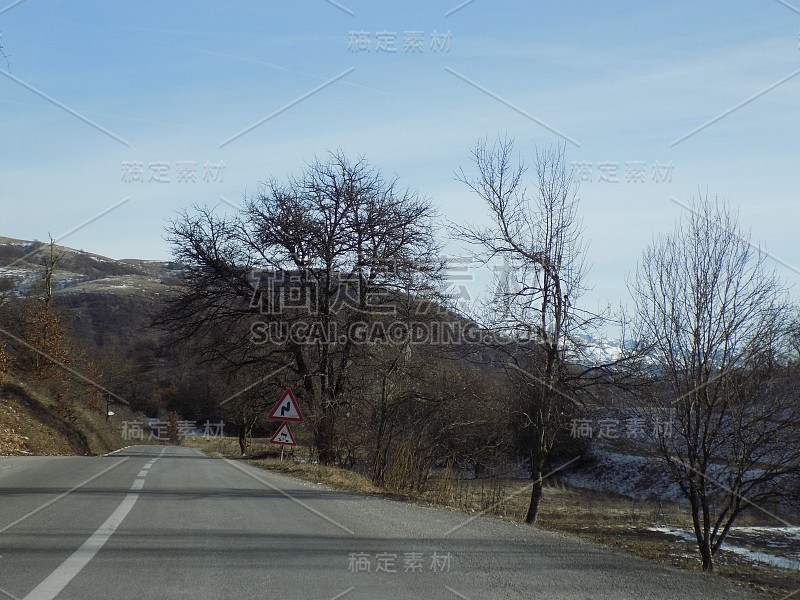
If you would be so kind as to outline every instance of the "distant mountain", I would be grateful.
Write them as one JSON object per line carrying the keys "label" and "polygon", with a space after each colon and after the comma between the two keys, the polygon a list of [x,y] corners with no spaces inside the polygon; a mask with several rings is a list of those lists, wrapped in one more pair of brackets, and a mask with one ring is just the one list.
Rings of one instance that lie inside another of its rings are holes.
{"label": "distant mountain", "polygon": [[[75,293],[81,292],[102,293],[158,293],[158,286],[173,286],[179,283],[181,270],[179,266],[170,262],[129,259],[117,260],[84,251],[57,245],[56,250],[60,256],[55,273],[55,287],[58,292]],[[43,259],[49,251],[49,244],[37,241],[29,241],[0,237],[0,288],[22,295],[40,280],[43,272]]]}
{"label": "distant mountain", "polygon": [[[174,262],[131,259],[116,260],[96,254],[57,245],[57,251],[61,256],[55,272],[55,295],[58,303],[67,313],[76,334],[100,348],[109,340],[123,341],[128,346],[136,344],[146,337],[148,346],[152,345],[159,333],[150,328],[151,317],[161,308],[167,295],[178,290],[181,282],[182,266]],[[43,258],[50,248],[47,243],[0,237],[0,291],[22,295],[41,282],[43,270]],[[608,364],[620,358],[622,351],[619,340],[584,336],[575,350],[574,361],[584,365]]]}
{"label": "distant mountain", "polygon": [[[130,259],[117,260],[96,254],[61,246],[55,246],[59,256],[54,275],[54,302],[68,320],[75,335],[99,349],[109,344],[117,344],[131,351],[136,348],[154,348],[158,346],[161,333],[151,328],[152,317],[163,307],[164,300],[169,293],[177,290],[181,280],[181,266],[171,262]],[[16,295],[25,295],[34,287],[42,284],[43,261],[49,250],[49,243],[0,237],[0,291]]]}
{"label": "distant mountain", "polygon": [[618,339],[613,340],[603,337],[581,336],[579,345],[574,352],[574,360],[582,365],[589,366],[604,364],[609,364],[622,358],[623,352],[622,341]]}

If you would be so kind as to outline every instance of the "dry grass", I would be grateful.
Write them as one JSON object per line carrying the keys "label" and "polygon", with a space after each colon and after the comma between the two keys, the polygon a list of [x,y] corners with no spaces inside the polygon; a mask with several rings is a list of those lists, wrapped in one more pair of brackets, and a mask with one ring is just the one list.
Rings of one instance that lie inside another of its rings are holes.
{"label": "dry grass", "polygon": [[231,455],[232,449],[231,442],[233,442],[233,438],[221,437],[188,436],[181,441],[181,445],[199,449],[207,455],[213,457],[221,457],[236,458]]}
{"label": "dry grass", "polygon": [[120,413],[111,421],[106,421],[104,414],[79,405],[74,408],[74,420],[67,421],[59,417],[57,409],[51,400],[33,386],[26,385],[12,378],[0,388],[0,455],[48,455],[103,454],[130,444],[122,438],[119,425],[121,419],[135,419],[134,415],[125,409],[114,408]]}
{"label": "dry grass", "polygon": [[298,477],[316,483],[326,484],[339,489],[362,494],[383,495],[384,491],[372,484],[370,480],[357,473],[336,467],[324,466],[318,464],[289,461],[276,458],[256,459],[246,460],[246,462],[258,467]]}
{"label": "dry grass", "polygon": [[[652,525],[663,525],[691,531],[691,519],[687,507],[674,503],[663,504],[648,500],[636,500],[615,494],[566,487],[557,482],[550,482],[545,488],[537,524],[540,528],[570,534],[641,557],[677,567],[697,571],[701,567],[695,543],[648,530]],[[488,479],[478,480],[459,480],[446,473],[431,481],[430,491],[423,495],[430,502],[449,506],[472,513],[482,513],[518,522],[523,520],[527,510],[531,488],[529,483],[517,480]],[[723,551],[716,559],[716,574],[771,597],[783,598],[798,589],[797,574],[790,571],[752,562],[738,555],[727,552]],[[746,514],[736,524],[741,526],[765,524],[752,514]]]}
{"label": "dry grass", "polygon": [[280,461],[280,450],[270,444],[268,439],[253,439],[246,457],[240,454],[238,442],[235,438],[190,436],[182,441],[183,445],[198,448],[210,456],[222,457],[244,461],[257,467],[286,474],[317,483],[327,484],[335,488],[362,494],[385,495],[385,491],[373,485],[369,479],[355,472],[332,466],[324,466],[311,462],[306,449],[297,447],[286,451],[284,460]]}

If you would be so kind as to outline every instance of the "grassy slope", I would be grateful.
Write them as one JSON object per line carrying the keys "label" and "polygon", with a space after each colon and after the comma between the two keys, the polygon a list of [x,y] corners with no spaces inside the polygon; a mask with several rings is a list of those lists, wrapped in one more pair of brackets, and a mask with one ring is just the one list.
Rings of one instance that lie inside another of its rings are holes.
{"label": "grassy slope", "polygon": [[13,377],[0,386],[0,455],[70,455],[103,454],[127,445],[114,423],[106,422],[103,414],[83,408],[76,409],[76,420],[71,422],[59,417],[50,400],[36,390]]}

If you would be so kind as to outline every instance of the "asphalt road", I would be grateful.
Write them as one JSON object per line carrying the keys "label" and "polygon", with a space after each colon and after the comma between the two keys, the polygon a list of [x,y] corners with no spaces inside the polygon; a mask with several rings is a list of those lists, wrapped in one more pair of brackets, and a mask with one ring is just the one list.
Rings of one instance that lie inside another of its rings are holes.
{"label": "asphalt road", "polygon": [[485,518],[468,519],[464,514],[349,494],[222,459],[210,459],[195,450],[177,447],[135,446],[105,457],[7,457],[0,460],[0,598],[33,600],[256,599],[438,599],[543,598],[549,599],[749,598],[744,591],[721,580],[659,566],[568,537]]}

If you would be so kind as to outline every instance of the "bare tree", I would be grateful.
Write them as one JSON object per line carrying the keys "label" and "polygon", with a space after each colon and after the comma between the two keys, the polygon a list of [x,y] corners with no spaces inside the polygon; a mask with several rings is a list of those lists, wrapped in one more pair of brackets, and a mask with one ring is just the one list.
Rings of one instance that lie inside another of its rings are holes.
{"label": "bare tree", "polygon": [[747,509],[787,497],[791,477],[797,475],[800,464],[800,412],[796,387],[785,376],[791,309],[785,288],[765,263],[768,257],[740,230],[736,215],[726,204],[706,198],[693,201],[689,214],[677,225],[673,233],[658,238],[646,250],[630,287],[635,307],[635,336],[649,351],[645,364],[658,387],[644,410],[662,424],[654,429],[655,444],[671,475],[690,504],[693,526],[704,572],[713,570],[714,558],[738,516]]}
{"label": "bare tree", "polygon": [[[267,425],[266,417],[269,410],[278,400],[285,387],[281,385],[282,378],[271,378],[267,380],[261,381],[255,369],[247,369],[230,376],[228,382],[222,377],[218,377],[217,386],[225,397],[219,409],[234,426],[237,430],[240,452],[243,456],[248,452],[252,439],[254,429],[258,425]],[[258,385],[252,385],[255,380]]]}
{"label": "bare tree", "polygon": [[44,290],[43,299],[46,307],[49,307],[52,300],[53,292],[53,283],[56,267],[64,254],[63,250],[58,250],[54,240],[50,235],[50,242],[48,248],[48,254],[43,257],[44,272],[43,279]]}
{"label": "bare tree", "polygon": [[[370,320],[372,315],[391,310],[392,294],[406,293],[423,297],[432,289],[428,283],[437,278],[439,248],[434,235],[434,211],[429,201],[385,178],[363,159],[352,162],[341,153],[331,154],[328,161],[314,160],[299,177],[283,184],[273,180],[262,186],[257,195],[248,200],[241,215],[227,221],[202,208],[195,216],[183,215],[169,231],[178,260],[188,266],[186,292],[173,301],[170,311],[160,320],[184,337],[205,338],[208,358],[225,362],[234,370],[253,364],[269,370],[289,363],[311,422],[315,446],[320,463],[335,462],[336,421],[349,400],[351,366],[365,355],[365,345],[350,335],[354,323]],[[250,335],[239,335],[249,327]]]}
{"label": "bare tree", "polygon": [[478,174],[472,179],[461,170],[458,178],[484,201],[491,221],[488,226],[470,225],[452,227],[456,236],[478,248],[477,257],[485,262],[501,258],[506,266],[498,275],[497,290],[482,321],[509,344],[505,345],[513,375],[525,397],[520,416],[523,430],[527,432],[531,473],[534,482],[526,522],[535,524],[543,489],[542,480],[546,463],[571,407],[569,383],[575,376],[568,364],[579,359],[581,342],[576,334],[587,329],[598,318],[580,309],[576,303],[584,289],[584,245],[581,238],[582,227],[578,214],[577,188],[565,164],[564,149],[560,147],[535,152],[533,190],[530,194],[523,185],[527,167],[513,160],[513,140],[498,140],[491,148],[485,141],[477,144],[471,155]]}
{"label": "bare tree", "polygon": [[[475,366],[464,360],[459,360],[457,352],[451,346],[434,341],[405,340],[401,345],[383,344],[372,347],[370,360],[357,370],[360,376],[355,396],[358,400],[354,412],[362,414],[361,427],[369,437],[366,455],[371,456],[371,476],[375,485],[392,487],[397,490],[422,489],[434,464],[484,465],[499,455],[501,447],[507,448],[509,418],[507,394],[500,393],[502,374],[491,368]],[[442,313],[408,316],[413,322],[427,324],[433,328],[440,324],[458,326]],[[398,460],[404,465],[398,469]]]}

